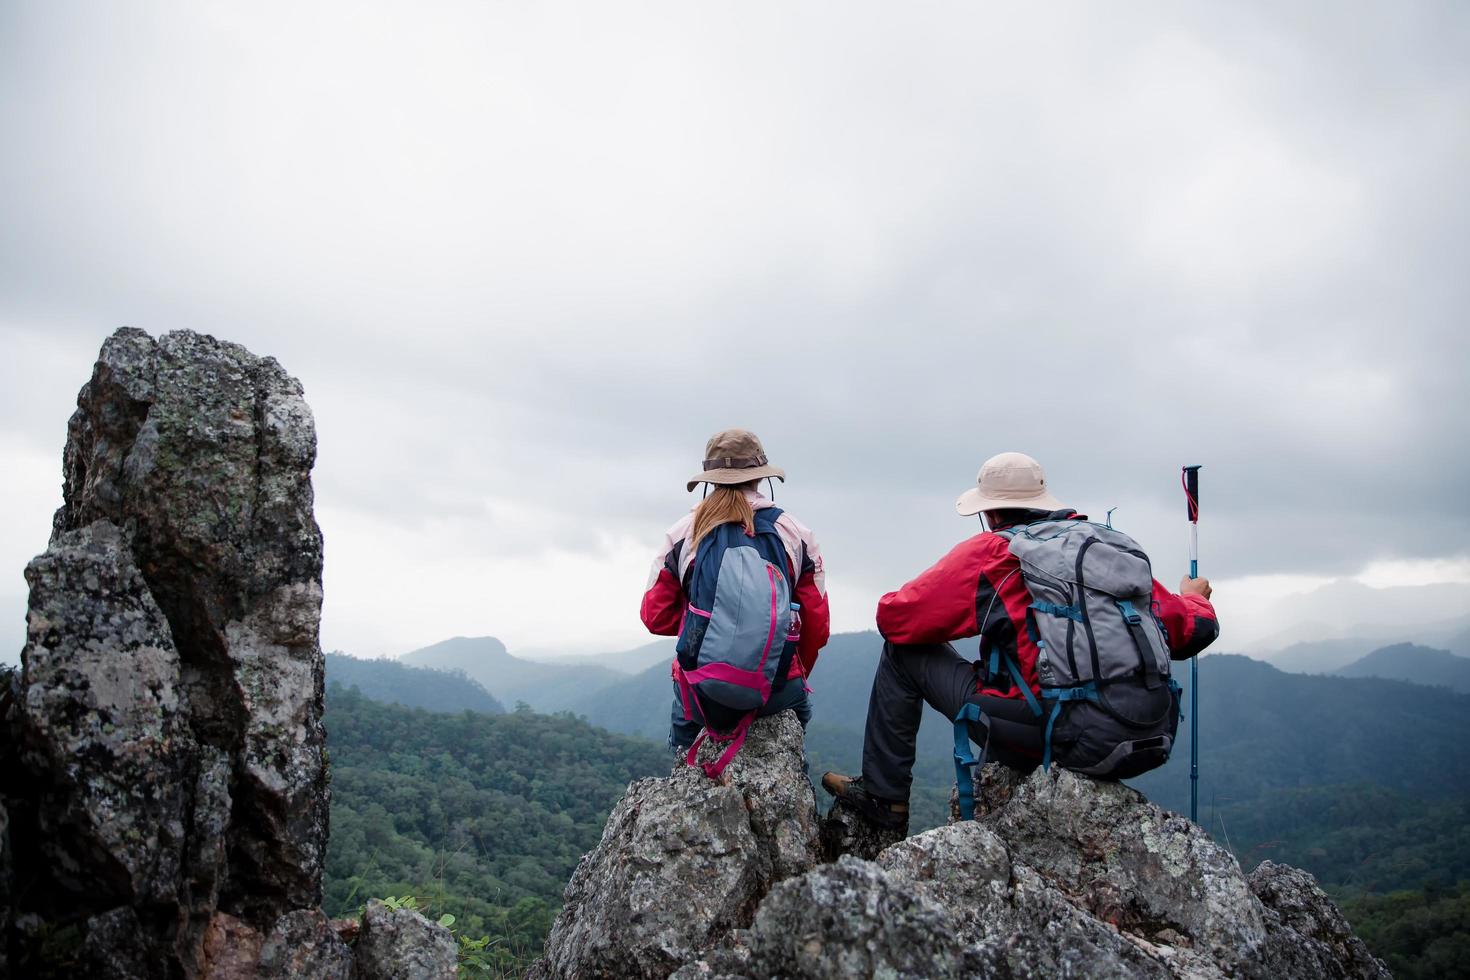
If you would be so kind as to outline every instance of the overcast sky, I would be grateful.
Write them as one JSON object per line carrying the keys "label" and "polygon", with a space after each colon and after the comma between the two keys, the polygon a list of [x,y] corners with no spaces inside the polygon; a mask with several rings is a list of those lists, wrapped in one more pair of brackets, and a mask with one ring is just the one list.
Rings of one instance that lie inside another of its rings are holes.
{"label": "overcast sky", "polygon": [[987,455],[1017,449],[1039,457],[1061,498],[1136,535],[1171,585],[1185,568],[1180,464],[1203,463],[1202,571],[1223,583],[1224,647],[1264,633],[1256,603],[1342,577],[1380,586],[1470,580],[1470,330],[1470,8],[1461,3],[1136,4],[74,3],[9,1],[0,7],[0,450],[5,463],[0,552],[0,649],[23,643],[24,563],[45,547],[68,416],[103,339],[116,326],[201,330],[276,357],[303,382],[318,422],[317,511],[328,547],[323,645],[361,654],[395,653],[455,634],[496,634],[515,648],[624,648],[642,641],[636,606],[658,536],[691,502],[683,487],[713,430],[753,427],[790,478],[776,499],[815,529],[827,555],[837,628],[869,628],[874,602],[977,528],[952,507]]}

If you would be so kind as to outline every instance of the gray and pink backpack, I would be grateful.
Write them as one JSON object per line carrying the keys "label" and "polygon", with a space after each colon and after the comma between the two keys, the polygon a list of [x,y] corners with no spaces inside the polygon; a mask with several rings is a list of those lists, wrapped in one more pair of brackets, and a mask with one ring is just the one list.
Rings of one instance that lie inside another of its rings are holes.
{"label": "gray and pink backpack", "polygon": [[796,645],[790,572],[785,547],[774,525],[783,512],[772,507],[755,511],[753,536],[739,523],[726,523],[709,532],[699,544],[685,589],[689,601],[680,630],[673,673],[681,695],[686,719],[693,719],[696,708],[705,726],[690,748],[685,761],[696,766],[698,751],[707,737],[729,745],[717,760],[701,766],[709,777],[716,778],[736,755],[756,714],[786,682]]}

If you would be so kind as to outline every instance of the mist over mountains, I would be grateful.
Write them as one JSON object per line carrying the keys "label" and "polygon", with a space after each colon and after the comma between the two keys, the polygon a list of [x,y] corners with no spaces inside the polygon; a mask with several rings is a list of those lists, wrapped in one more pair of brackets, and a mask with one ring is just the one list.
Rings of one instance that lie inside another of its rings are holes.
{"label": "mist over mountains", "polygon": [[1409,586],[1373,587],[1351,579],[1338,579],[1307,592],[1295,593],[1242,608],[1227,590],[1220,590],[1218,603],[1232,649],[1273,663],[1285,670],[1329,672],[1380,647],[1409,641],[1470,657],[1470,583],[1446,582]]}
{"label": "mist over mountains", "polygon": [[524,702],[539,711],[550,712],[574,709],[588,691],[607,687],[627,678],[627,671],[642,669],[654,662],[668,663],[672,656],[672,641],[652,644],[633,650],[609,655],[605,658],[587,656],[547,662],[528,660],[511,655],[498,638],[486,637],[456,637],[405,654],[398,660],[405,665],[463,672],[508,705]]}

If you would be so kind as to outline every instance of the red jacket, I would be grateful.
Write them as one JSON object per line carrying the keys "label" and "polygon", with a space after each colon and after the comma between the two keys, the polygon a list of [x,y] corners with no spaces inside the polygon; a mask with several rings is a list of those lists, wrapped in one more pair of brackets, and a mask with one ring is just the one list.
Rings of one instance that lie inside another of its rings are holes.
{"label": "red jacket", "polygon": [[[999,644],[1005,649],[1014,651],[1023,675],[1035,694],[1040,692],[1035,666],[1037,649],[1025,626],[1025,610],[1032,600],[1006,538],[987,531],[960,543],[930,568],[898,590],[881,597],[877,610],[877,629],[887,640],[899,644],[942,643],[983,634],[986,644]],[[1201,595],[1175,595],[1155,580],[1152,598],[1168,639],[1172,660],[1188,659],[1203,650],[1219,633],[1213,605]],[[996,688],[981,680],[976,683],[980,694],[1021,699],[1023,692],[1005,680]]]}
{"label": "red jacket", "polygon": [[[820,652],[830,637],[830,617],[822,555],[812,532],[784,511],[775,523],[787,553],[789,579],[795,581],[792,597],[801,606],[801,635],[788,677],[809,676]],[[690,541],[693,525],[692,511],[669,529],[654,561],[640,610],[642,622],[655,635],[678,636],[688,599],[683,588],[695,556]],[[773,506],[771,501],[756,491],[747,491],[747,498],[755,510]]]}

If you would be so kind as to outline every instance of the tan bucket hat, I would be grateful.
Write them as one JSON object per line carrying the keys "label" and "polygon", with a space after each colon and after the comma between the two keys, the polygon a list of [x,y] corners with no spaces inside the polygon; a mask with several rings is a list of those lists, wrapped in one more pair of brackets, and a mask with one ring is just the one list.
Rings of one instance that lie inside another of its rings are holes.
{"label": "tan bucket hat", "polygon": [[1050,511],[1063,509],[1064,505],[1047,491],[1043,469],[1036,460],[1022,453],[1006,452],[994,456],[984,462],[977,476],[977,487],[965,491],[956,501],[956,511],[963,516],[970,516],[990,510],[1011,509],[1032,509]]}
{"label": "tan bucket hat", "polygon": [[769,463],[760,440],[750,431],[736,428],[724,430],[711,437],[707,443],[702,472],[688,481],[687,488],[690,492],[700,483],[719,485],[732,485],[769,477],[785,480],[784,470]]}

